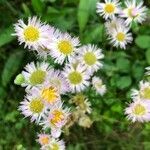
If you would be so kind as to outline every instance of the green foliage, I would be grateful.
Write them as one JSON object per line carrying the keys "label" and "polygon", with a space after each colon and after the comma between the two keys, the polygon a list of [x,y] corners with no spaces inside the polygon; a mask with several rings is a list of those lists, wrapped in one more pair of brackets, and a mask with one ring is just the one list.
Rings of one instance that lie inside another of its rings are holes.
{"label": "green foliage", "polygon": [[141,35],[137,36],[137,37],[135,41],[137,45],[138,46],[143,49],[150,48],[150,36],[146,35]]}
{"label": "green foliage", "polygon": [[18,49],[18,52],[13,54],[13,53],[9,56],[5,64],[4,68],[2,72],[2,84],[4,87],[9,83],[11,79],[16,73],[19,68],[21,63],[23,59],[23,53],[24,55],[23,51],[19,51]]}
{"label": "green foliage", "polygon": [[2,31],[0,33],[0,47],[12,41],[14,38],[11,34],[13,33],[13,26],[11,25],[10,27],[6,28]]}
{"label": "green foliage", "polygon": [[[63,31],[69,31],[72,35],[79,36],[82,43],[88,43],[97,44],[103,51],[105,55],[104,62],[104,68],[96,73],[96,75],[102,78],[106,84],[107,88],[107,94],[103,97],[96,94],[94,90],[88,91],[85,92],[92,104],[93,111],[92,112],[91,117],[94,122],[91,128],[87,129],[83,129],[78,126],[72,127],[69,135],[64,136],[67,146],[67,150],[136,150],[150,150],[150,140],[149,136],[150,132],[150,124],[136,124],[131,125],[124,116],[124,109],[130,100],[130,93],[131,89],[137,87],[138,83],[144,77],[144,68],[150,65],[150,30],[149,15],[146,22],[142,25],[133,24],[132,30],[134,39],[133,43],[129,45],[125,51],[123,50],[114,48],[109,44],[105,34],[104,22],[96,13],[95,7],[98,0],[28,0],[24,1],[18,0],[1,0],[0,3],[0,20],[1,24],[0,33],[0,71],[1,75],[0,88],[0,150],[36,150],[40,148],[35,141],[36,137],[36,131],[40,131],[37,126],[30,123],[27,118],[25,121],[17,109],[20,101],[24,98],[24,90],[13,83],[16,76],[19,74],[26,63],[35,60],[33,53],[23,49],[23,46],[18,49],[18,43],[14,36],[10,36],[13,32],[13,24],[20,18],[26,19],[28,16],[35,15],[39,16],[43,20],[59,28]],[[49,58],[48,62],[54,65],[53,59]],[[145,5],[150,6],[149,0],[145,0]],[[21,81],[19,76],[19,83]]]}

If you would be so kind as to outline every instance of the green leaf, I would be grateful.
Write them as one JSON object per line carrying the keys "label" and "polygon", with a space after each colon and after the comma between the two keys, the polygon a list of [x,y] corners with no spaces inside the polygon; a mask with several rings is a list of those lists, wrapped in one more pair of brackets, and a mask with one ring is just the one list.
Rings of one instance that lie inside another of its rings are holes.
{"label": "green leaf", "polygon": [[102,37],[103,29],[103,25],[102,24],[98,24],[93,26],[91,27],[93,28],[88,29],[86,33],[85,31],[85,33],[83,37],[84,38],[82,38],[84,43],[89,43],[94,41],[95,42],[102,42]]}
{"label": "green leaf", "polygon": [[6,44],[7,44],[12,41],[15,37],[11,35],[13,32],[13,27],[11,26],[3,30],[0,34],[0,47]]}
{"label": "green leaf", "polygon": [[146,35],[140,35],[136,38],[135,42],[137,45],[138,46],[143,49],[150,48],[150,36]]}
{"label": "green leaf", "polygon": [[15,53],[12,53],[8,58],[4,66],[4,68],[2,72],[2,84],[3,86],[7,86],[7,85],[10,81],[11,79],[15,74],[19,68],[21,63],[23,59],[24,54],[23,51],[19,51]]}
{"label": "green leaf", "polygon": [[118,78],[117,82],[117,86],[120,90],[121,89],[127,88],[131,85],[132,81],[130,76],[125,76]]}
{"label": "green leaf", "polygon": [[81,32],[83,31],[88,21],[90,14],[92,14],[94,11],[95,13],[96,5],[97,0],[80,0],[78,10],[78,15],[77,13],[78,20],[80,31]]}
{"label": "green leaf", "polygon": [[122,72],[126,73],[130,71],[130,61],[128,59],[124,58],[120,57],[122,58],[118,58],[116,64],[117,67],[120,72]]}
{"label": "green leaf", "polygon": [[26,16],[30,16],[31,14],[31,12],[28,6],[24,3],[22,3],[22,7]]}
{"label": "green leaf", "polygon": [[43,11],[45,6],[43,2],[40,0],[32,0],[32,4],[34,11],[38,14],[42,14]]}
{"label": "green leaf", "polygon": [[137,63],[133,65],[132,68],[132,76],[138,81],[143,77],[144,73],[144,66],[140,65],[142,64]]}
{"label": "green leaf", "polygon": [[148,49],[145,54],[146,56],[147,63],[150,64],[150,49]]}

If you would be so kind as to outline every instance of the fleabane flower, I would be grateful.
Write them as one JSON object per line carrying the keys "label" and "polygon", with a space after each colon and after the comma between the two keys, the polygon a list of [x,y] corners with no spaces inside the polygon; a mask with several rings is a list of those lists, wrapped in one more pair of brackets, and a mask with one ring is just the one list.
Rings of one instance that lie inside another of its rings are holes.
{"label": "fleabane flower", "polygon": [[65,150],[65,144],[63,140],[55,139],[56,138],[51,138],[51,141],[48,143],[50,144],[42,147],[41,146],[41,150]]}
{"label": "fleabane flower", "polygon": [[150,82],[145,81],[141,81],[139,85],[139,90],[133,89],[131,95],[131,96],[133,99],[140,98],[142,100],[150,100]]}
{"label": "fleabane flower", "polygon": [[59,89],[60,94],[65,94],[65,93],[70,91],[70,89],[69,84],[64,76],[60,70],[57,70],[51,69],[48,73],[47,79],[46,80],[56,87],[57,87],[58,91]]}
{"label": "fleabane flower", "polygon": [[119,10],[119,4],[120,6],[119,0],[105,0],[105,2],[103,3],[98,2],[97,5],[97,13],[101,16],[107,20],[108,18],[112,18],[116,15],[114,14],[118,14]]}
{"label": "fleabane flower", "polygon": [[115,47],[119,47],[125,49],[126,49],[126,46],[127,44],[132,42],[133,38],[132,39],[132,35],[129,31],[129,28],[125,26],[118,26],[117,28],[113,30],[109,38],[111,41],[110,41],[113,45]]}
{"label": "fleabane flower", "polygon": [[115,17],[112,18],[114,19],[108,20],[107,20],[106,24],[105,22],[106,34],[108,34],[108,36],[111,36],[113,30],[117,30],[118,27],[123,26],[125,25],[125,21],[123,19]]}
{"label": "fleabane flower", "polygon": [[[38,46],[37,50],[36,48],[37,54],[38,56],[42,58],[46,59],[49,54],[51,50],[52,49],[48,48],[48,44],[47,44],[43,46]],[[50,43],[54,40],[52,39],[58,38],[58,37],[60,33],[60,31],[59,30],[54,28],[55,27],[49,26],[48,35],[48,43]]]}
{"label": "fleabane flower", "polygon": [[70,64],[69,64],[67,65],[66,66],[63,72],[63,73],[68,82],[70,86],[71,92],[80,92],[84,90],[89,84],[90,73],[88,71],[87,73],[86,66],[81,64],[77,64],[77,66],[74,66]]}
{"label": "fleabane flower", "polygon": [[56,130],[57,132],[57,128],[59,131],[66,123],[70,114],[70,110],[68,108],[64,108],[63,105],[63,103],[61,102],[57,102],[59,103],[54,104],[51,108],[49,112],[45,115],[44,119],[41,123],[41,124],[45,130],[45,128],[51,128],[52,130]]}
{"label": "fleabane flower", "polygon": [[27,95],[24,100],[25,101],[20,102],[19,110],[20,110],[22,114],[26,117],[30,117],[31,118],[31,122],[35,121],[35,122],[39,123],[39,122],[43,117],[45,113],[46,113],[48,109],[46,105],[44,105],[43,100],[39,97],[31,95]]}
{"label": "fleabane flower", "polygon": [[102,96],[106,93],[106,85],[104,85],[102,80],[98,77],[96,77],[96,76],[92,78],[92,84],[93,88],[97,91],[96,92]]}
{"label": "fleabane flower", "polygon": [[55,86],[51,84],[49,84],[51,83],[47,81],[45,82],[39,87],[35,87],[31,89],[28,93],[30,93],[32,95],[37,95],[42,98],[43,101],[45,105],[50,106],[51,106],[60,101],[60,94],[59,89]]}
{"label": "fleabane flower", "polygon": [[49,25],[44,24],[46,23],[41,23],[40,19],[39,19],[36,17],[30,17],[28,18],[28,22],[26,25],[21,19],[14,25],[15,33],[11,35],[14,35],[18,37],[18,40],[20,44],[25,43],[25,48],[28,47],[30,49],[35,49],[35,51],[38,47],[42,47],[46,45],[47,45],[48,41],[49,31]]}
{"label": "fleabane flower", "polygon": [[98,48],[94,45],[89,45],[91,44],[87,45],[86,45],[80,48],[78,55],[78,58],[79,62],[83,63],[85,65],[87,69],[91,74],[101,68],[103,67],[101,66],[103,66],[101,62],[100,62],[103,57],[104,59],[104,55],[102,54],[102,50]]}
{"label": "fleabane flower", "polygon": [[48,63],[43,62],[41,63],[37,62],[36,64],[33,62],[30,63],[25,66],[25,70],[22,73],[23,77],[24,75],[24,80],[25,80],[23,84],[21,85],[23,86],[27,86],[25,87],[30,88],[34,86],[39,86],[44,83],[45,80],[48,72],[50,68]]}
{"label": "fleabane flower", "polygon": [[38,135],[37,142],[42,146],[44,147],[48,145],[49,145],[49,144],[51,140],[51,135],[43,133],[39,134]]}
{"label": "fleabane flower", "polygon": [[146,122],[150,121],[150,103],[147,101],[142,101],[138,99],[136,100],[130,104],[129,105],[125,110],[125,114],[127,115],[128,120],[131,120],[133,122],[137,122],[135,121],[140,122]]}
{"label": "fleabane flower", "polygon": [[132,1],[127,0],[126,2],[125,0],[125,7],[126,7],[120,14],[121,17],[126,18],[126,21],[125,21],[127,25],[129,25],[133,22],[142,23],[146,18],[146,13],[147,9],[144,5],[143,7],[143,2],[142,0],[139,4],[136,0],[130,0]]}
{"label": "fleabane flower", "polygon": [[78,43],[80,43],[78,38],[74,37],[72,37],[67,33],[60,33],[57,38],[55,38],[50,44],[49,42],[48,48],[50,48],[51,49],[50,54],[55,60],[56,63],[63,64],[63,62],[67,59],[69,62],[71,57],[71,56],[75,54],[74,53],[77,51],[77,47],[81,44]]}

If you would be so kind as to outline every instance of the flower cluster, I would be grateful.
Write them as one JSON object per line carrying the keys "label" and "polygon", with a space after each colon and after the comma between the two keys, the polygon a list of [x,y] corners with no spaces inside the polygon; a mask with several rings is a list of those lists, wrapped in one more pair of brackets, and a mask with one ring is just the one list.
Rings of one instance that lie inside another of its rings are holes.
{"label": "flower cluster", "polygon": [[[139,90],[135,89],[132,90],[131,95],[133,102],[130,104],[129,105],[125,110],[125,114],[126,114],[128,119],[131,120],[132,120],[132,122],[138,121],[139,122],[146,122],[150,121],[150,81],[142,81],[144,80],[140,81],[139,86]],[[150,67],[146,67],[147,71],[146,75],[150,76]]]}
{"label": "flower cluster", "polygon": [[[38,134],[38,138],[37,141],[41,144],[41,149],[46,150],[64,150],[65,146],[63,141],[58,139],[61,135],[64,130],[65,126],[69,126],[72,116],[75,116],[75,112],[71,108],[67,106],[67,101],[63,100],[64,95],[69,98],[73,96],[71,104],[75,104],[78,115],[75,120],[78,120],[80,126],[89,127],[93,123],[87,115],[91,113],[91,104],[86,97],[78,101],[78,94],[85,91],[88,88],[93,88],[97,94],[103,95],[106,91],[106,87],[103,82],[100,78],[95,76],[95,72],[103,67],[102,60],[104,56],[101,49],[94,45],[89,44],[81,46],[79,38],[70,36],[70,34],[61,32],[61,31],[45,23],[42,23],[37,17],[33,17],[28,19],[27,25],[23,20],[19,20],[14,26],[15,32],[13,35],[17,36],[20,44],[24,44],[24,47],[36,52],[39,58],[44,60],[41,62],[32,62],[26,65],[23,71],[16,77],[15,82],[16,84],[20,85],[26,89],[26,95],[24,99],[20,104],[19,109],[24,116],[30,118],[31,122],[34,122],[42,127],[42,133]],[[47,61],[49,56],[54,62],[53,66]],[[58,66],[59,69],[54,69]]]}
{"label": "flower cluster", "polygon": [[139,3],[135,0],[128,1],[130,0],[124,1],[124,3],[125,7],[121,8],[122,4],[118,1],[120,0],[105,0],[105,2],[103,3],[97,3],[97,13],[101,16],[107,21],[105,24],[106,31],[108,35],[108,40],[109,38],[111,45],[112,43],[114,47],[119,47],[125,49],[127,44],[132,42],[133,38],[132,37],[132,33],[129,32],[130,29],[133,23],[142,23],[146,18],[146,13],[147,9],[144,5],[143,7],[143,1],[142,1]]}

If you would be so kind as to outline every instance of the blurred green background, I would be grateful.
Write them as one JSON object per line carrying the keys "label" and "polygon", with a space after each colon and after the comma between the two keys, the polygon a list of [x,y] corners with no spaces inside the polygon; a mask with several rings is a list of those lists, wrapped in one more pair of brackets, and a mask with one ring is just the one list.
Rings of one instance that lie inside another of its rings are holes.
{"label": "blurred green background", "polygon": [[[95,44],[102,48],[105,55],[104,64],[104,68],[97,73],[97,75],[103,78],[107,86],[107,94],[103,97],[94,95],[92,93],[88,95],[90,101],[91,101],[93,110],[91,116],[90,116],[94,122],[91,128],[87,129],[84,129],[76,125],[71,128],[70,134],[63,137],[66,142],[67,150],[150,150],[150,123],[142,124],[137,123],[133,124],[126,120],[124,113],[124,109],[130,101],[130,91],[133,87],[137,87],[140,80],[144,78],[145,67],[150,65],[150,12],[149,10],[147,20],[140,26],[135,25],[132,28],[134,39],[133,43],[127,47],[125,51],[120,49],[114,48],[109,44],[105,34],[104,25],[104,20],[96,14],[95,8],[97,0],[0,0],[0,77],[0,150],[34,150],[39,149],[39,145],[35,141],[36,133],[40,132],[40,128],[30,123],[28,119],[24,119],[17,109],[20,101],[22,100],[25,93],[23,88],[14,85],[13,81],[16,75],[20,73],[25,65],[29,62],[37,59],[35,53],[24,50],[23,46],[18,46],[17,38],[10,36],[13,31],[13,24],[20,18],[26,19],[29,16],[37,15],[44,21],[64,31],[69,31],[72,35],[79,36],[82,44],[90,43]],[[147,7],[150,7],[150,1],[148,0],[143,1]]]}

